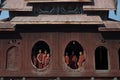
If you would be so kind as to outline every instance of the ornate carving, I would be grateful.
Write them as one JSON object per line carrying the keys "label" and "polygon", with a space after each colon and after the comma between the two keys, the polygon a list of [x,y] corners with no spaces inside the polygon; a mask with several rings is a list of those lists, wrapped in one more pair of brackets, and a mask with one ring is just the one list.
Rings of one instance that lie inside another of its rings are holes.
{"label": "ornate carving", "polygon": [[[82,9],[81,6],[77,4],[73,4],[73,5],[72,4],[65,4],[64,5],[60,7],[60,14],[79,14],[82,13]],[[72,5],[72,6],[71,6]]]}
{"label": "ornate carving", "polygon": [[37,4],[35,5],[34,6],[34,13],[37,14],[54,14],[55,13],[55,9],[54,5],[41,4]]}
{"label": "ornate carving", "polygon": [[33,10],[36,15],[43,14],[81,14],[83,10],[82,9],[82,5],[80,4],[73,3],[75,4],[71,3],[63,3],[65,4],[61,3],[57,4],[59,3],[50,3],[52,4],[48,3],[50,4],[45,3],[43,4],[33,4]]}

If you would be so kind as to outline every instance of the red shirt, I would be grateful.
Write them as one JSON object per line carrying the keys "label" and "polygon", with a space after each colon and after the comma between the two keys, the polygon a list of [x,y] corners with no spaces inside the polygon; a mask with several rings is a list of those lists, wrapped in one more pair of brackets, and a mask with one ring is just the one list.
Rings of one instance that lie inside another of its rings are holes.
{"label": "red shirt", "polygon": [[37,59],[41,64],[43,56],[43,55],[44,54],[40,53],[37,55]]}

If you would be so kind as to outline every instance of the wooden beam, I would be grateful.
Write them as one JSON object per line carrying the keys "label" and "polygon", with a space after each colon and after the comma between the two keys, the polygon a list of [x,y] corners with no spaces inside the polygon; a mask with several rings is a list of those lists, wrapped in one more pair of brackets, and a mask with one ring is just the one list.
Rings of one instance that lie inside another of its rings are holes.
{"label": "wooden beam", "polygon": [[103,23],[100,17],[98,16],[94,16],[80,15],[40,15],[36,17],[16,17],[11,20],[11,23],[14,24],[103,24]]}
{"label": "wooden beam", "polygon": [[4,4],[3,8],[17,8],[22,9],[24,6],[24,0],[18,0],[20,1],[16,0],[7,0],[2,4]]}
{"label": "wooden beam", "polygon": [[120,22],[110,21],[107,21],[103,22],[105,26],[106,27],[99,27],[98,30],[101,31],[120,31]]}
{"label": "wooden beam", "polygon": [[27,6],[27,2],[26,2],[23,0],[18,0],[20,1],[16,0],[7,0],[3,3],[4,5],[0,10],[4,10],[15,11],[32,11],[33,6],[32,8],[32,6]]}
{"label": "wooden beam", "polygon": [[19,9],[21,8],[4,8],[0,9],[2,11],[3,10],[16,11],[32,11],[33,9],[33,7],[31,6],[26,6],[26,7]]}
{"label": "wooden beam", "polygon": [[94,0],[93,3],[93,5],[84,5],[83,8],[84,11],[94,11],[103,10],[101,11],[106,10],[115,10],[116,8],[115,9],[115,4],[114,0]]}
{"label": "wooden beam", "polygon": [[0,22],[0,31],[15,31],[15,24],[11,24],[10,22]]}

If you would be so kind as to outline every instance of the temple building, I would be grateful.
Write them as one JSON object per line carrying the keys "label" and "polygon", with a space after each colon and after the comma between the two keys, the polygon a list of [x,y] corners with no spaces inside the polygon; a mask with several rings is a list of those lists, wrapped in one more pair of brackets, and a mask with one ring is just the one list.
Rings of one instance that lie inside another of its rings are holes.
{"label": "temple building", "polygon": [[0,80],[120,80],[120,22],[115,21],[108,18],[108,14],[109,10],[116,10],[116,4],[117,0],[1,0],[2,4],[0,6],[0,10],[9,10],[10,16],[9,18],[0,21]]}

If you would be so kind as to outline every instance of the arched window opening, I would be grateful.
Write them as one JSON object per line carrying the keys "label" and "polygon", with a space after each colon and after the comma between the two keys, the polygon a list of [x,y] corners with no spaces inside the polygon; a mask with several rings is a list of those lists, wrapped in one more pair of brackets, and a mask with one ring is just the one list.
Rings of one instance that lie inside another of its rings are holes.
{"label": "arched window opening", "polygon": [[84,61],[85,61],[83,50],[82,46],[76,41],[70,41],[67,46],[66,46],[64,55],[65,59],[65,63],[72,69],[77,69],[82,66]]}
{"label": "arched window opening", "polygon": [[12,70],[13,71],[18,70],[18,63],[19,65],[18,61],[20,61],[16,59],[18,59],[18,48],[15,46],[10,47],[7,51],[6,56],[6,69],[8,70]]}
{"label": "arched window opening", "polygon": [[96,70],[107,70],[108,68],[108,53],[107,49],[103,46],[100,46],[96,48],[95,53],[95,66]]}
{"label": "arched window opening", "polygon": [[119,70],[120,68],[120,47],[118,51],[119,61]]}
{"label": "arched window opening", "polygon": [[31,57],[32,61],[34,67],[38,69],[42,69],[46,67],[49,63],[50,59],[50,49],[47,43],[43,41],[39,41],[36,43],[35,44],[32,49],[32,53]]}

